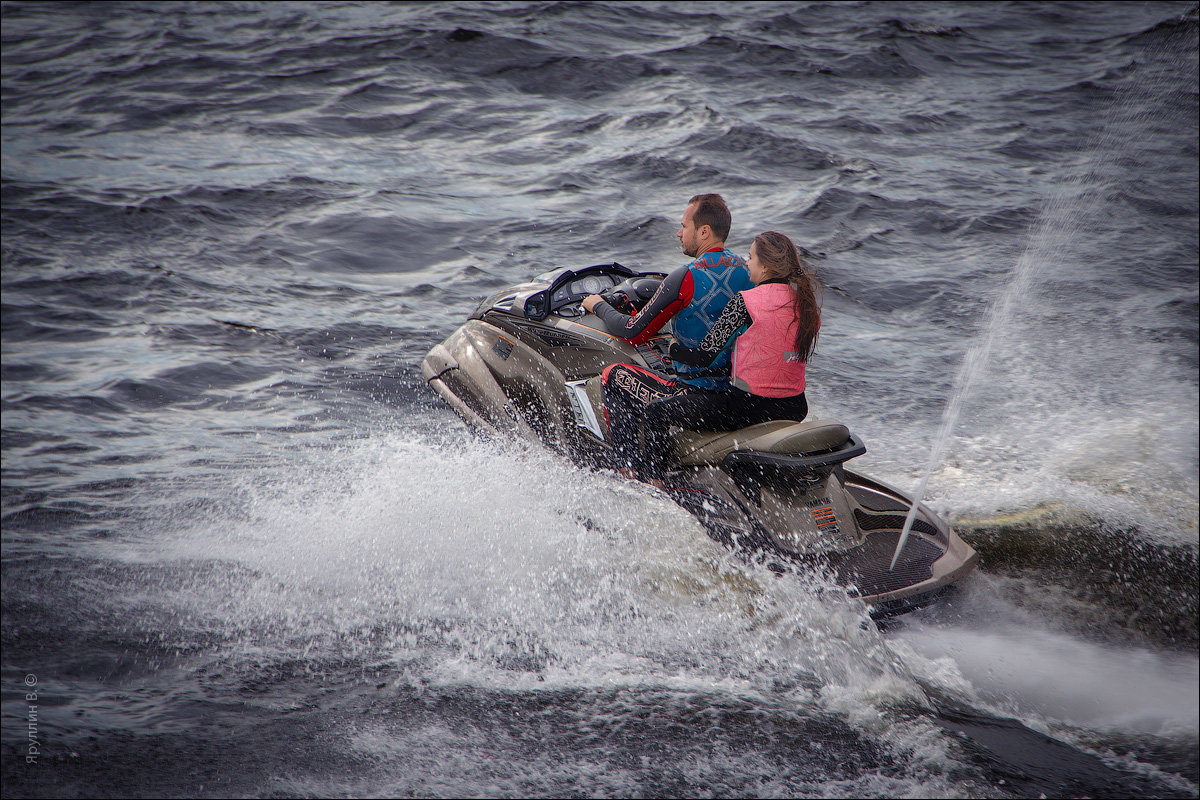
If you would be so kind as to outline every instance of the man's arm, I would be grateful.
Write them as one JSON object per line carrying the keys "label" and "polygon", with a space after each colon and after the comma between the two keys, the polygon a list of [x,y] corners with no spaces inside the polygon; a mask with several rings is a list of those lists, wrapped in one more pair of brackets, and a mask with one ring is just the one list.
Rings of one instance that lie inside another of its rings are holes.
{"label": "man's arm", "polygon": [[733,296],[712,327],[698,346],[694,348],[689,348],[677,342],[670,344],[669,356],[675,362],[694,367],[706,367],[713,363],[716,359],[730,344],[738,336],[748,328],[752,321],[740,292]]}
{"label": "man's arm", "polygon": [[591,309],[601,320],[609,333],[635,344],[644,344],[655,334],[681,309],[691,301],[694,291],[693,282],[688,267],[682,267],[669,274],[662,282],[653,297],[638,313],[632,316],[623,314],[601,299],[593,303]]}

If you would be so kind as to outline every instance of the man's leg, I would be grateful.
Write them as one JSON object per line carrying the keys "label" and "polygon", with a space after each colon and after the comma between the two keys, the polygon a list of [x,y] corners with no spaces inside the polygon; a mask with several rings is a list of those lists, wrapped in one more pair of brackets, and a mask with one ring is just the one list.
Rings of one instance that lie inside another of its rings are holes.
{"label": "man's leg", "polygon": [[679,391],[681,385],[642,368],[629,364],[616,364],[606,367],[602,374],[604,412],[609,428],[611,440],[620,466],[640,471],[642,466],[642,450],[638,441],[638,430],[641,424],[643,411],[649,403],[661,398],[668,397]]}

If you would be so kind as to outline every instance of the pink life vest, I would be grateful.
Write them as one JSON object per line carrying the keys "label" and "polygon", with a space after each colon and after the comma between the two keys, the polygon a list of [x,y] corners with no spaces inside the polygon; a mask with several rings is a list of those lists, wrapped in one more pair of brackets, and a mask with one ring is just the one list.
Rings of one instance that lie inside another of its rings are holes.
{"label": "pink life vest", "polygon": [[738,337],[734,345],[732,367],[733,385],[755,395],[766,397],[791,397],[799,394],[805,390],[805,363],[794,349],[796,330],[791,287],[784,283],[768,283],[740,292],[752,321],[748,328]]}

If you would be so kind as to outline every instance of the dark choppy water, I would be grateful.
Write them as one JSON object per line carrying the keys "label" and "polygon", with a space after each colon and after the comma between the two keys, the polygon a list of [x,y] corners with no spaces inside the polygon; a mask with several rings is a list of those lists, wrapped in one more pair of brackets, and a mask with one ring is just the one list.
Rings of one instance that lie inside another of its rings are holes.
{"label": "dark choppy water", "polygon": [[[1197,17],[1194,3],[501,3],[497,4],[3,3],[3,783],[7,795],[1197,796]],[[476,441],[419,380],[419,361],[487,292],[553,266],[611,261],[666,270],[682,262],[673,234],[686,197],[713,189],[731,201],[736,250],[763,228],[786,230],[820,256],[827,316],[810,380],[815,412],[847,421],[870,445],[861,470],[901,486],[917,485],[957,372],[993,301],[1019,276],[1011,307],[994,321],[995,345],[929,485],[930,499],[982,553],[982,566],[949,602],[883,632],[864,624],[864,608],[799,579],[782,580],[727,557],[687,514],[654,494],[549,456]]]}

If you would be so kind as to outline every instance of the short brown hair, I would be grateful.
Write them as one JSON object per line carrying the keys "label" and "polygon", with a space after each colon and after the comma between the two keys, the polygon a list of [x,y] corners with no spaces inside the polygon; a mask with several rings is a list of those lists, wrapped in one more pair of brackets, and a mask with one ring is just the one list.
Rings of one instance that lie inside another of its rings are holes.
{"label": "short brown hair", "polygon": [[728,238],[731,227],[731,214],[723,198],[718,194],[711,193],[694,195],[688,202],[689,206],[695,204],[697,207],[693,215],[693,225],[697,228],[703,225],[709,225],[715,235],[719,240],[724,241]]}

